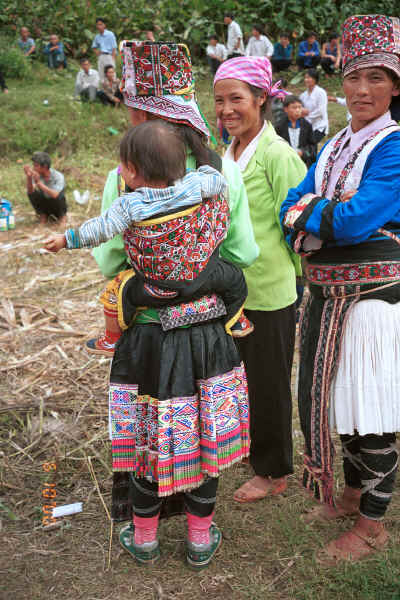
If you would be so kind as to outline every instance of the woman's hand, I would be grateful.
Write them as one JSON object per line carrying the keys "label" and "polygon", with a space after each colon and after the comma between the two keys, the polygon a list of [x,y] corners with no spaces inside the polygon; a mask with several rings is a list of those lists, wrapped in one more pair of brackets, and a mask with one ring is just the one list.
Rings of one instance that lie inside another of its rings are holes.
{"label": "woman's hand", "polygon": [[44,247],[47,251],[51,252],[56,253],[61,249],[66,247],[66,238],[64,234],[54,234],[44,241]]}
{"label": "woman's hand", "polygon": [[340,201],[343,202],[347,202],[356,194],[358,190],[349,190],[345,192],[344,192],[340,198]]}

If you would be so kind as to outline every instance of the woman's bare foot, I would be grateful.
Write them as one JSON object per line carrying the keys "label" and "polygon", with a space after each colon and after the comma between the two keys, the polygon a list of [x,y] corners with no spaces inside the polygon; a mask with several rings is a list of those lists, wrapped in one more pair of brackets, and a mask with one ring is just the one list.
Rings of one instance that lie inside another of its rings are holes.
{"label": "woman's bare foot", "polygon": [[323,550],[322,555],[318,557],[318,562],[328,566],[337,564],[340,561],[349,561],[354,562],[365,558],[382,549],[387,545],[389,537],[381,521],[376,521],[360,516],[353,528],[328,544]]}
{"label": "woman's bare foot", "polygon": [[359,514],[359,506],[361,491],[357,489],[346,486],[341,497],[336,501],[336,505],[335,507],[323,504],[313,507],[303,518],[304,522],[309,523],[316,521],[329,521]]}
{"label": "woman's bare foot", "polygon": [[257,501],[269,496],[274,496],[283,493],[287,487],[287,476],[278,479],[274,479],[270,477],[262,477],[256,475],[240,487],[234,494],[234,500],[241,503],[248,503]]}

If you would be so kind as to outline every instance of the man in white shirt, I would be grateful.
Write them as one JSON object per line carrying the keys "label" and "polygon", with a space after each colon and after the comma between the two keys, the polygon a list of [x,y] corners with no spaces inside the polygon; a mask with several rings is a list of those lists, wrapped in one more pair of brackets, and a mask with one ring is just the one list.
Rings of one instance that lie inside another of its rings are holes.
{"label": "man in white shirt", "polygon": [[315,143],[319,143],[329,132],[328,109],[327,111],[328,101],[326,91],[317,85],[319,79],[319,75],[316,69],[310,69],[306,72],[304,81],[307,89],[299,96],[304,106],[301,116],[305,117],[311,124],[313,129]]}
{"label": "man in white shirt", "polygon": [[83,101],[87,100],[92,101],[96,100],[98,90],[100,81],[99,74],[95,69],[91,69],[90,61],[86,57],[80,60],[81,69],[76,76],[75,91],[75,95],[79,95]]}
{"label": "man in white shirt", "polygon": [[208,60],[212,73],[215,74],[219,66],[227,57],[227,52],[226,47],[222,44],[218,43],[218,38],[214,35],[210,37],[209,46],[208,44],[206,51]]}
{"label": "man in white shirt", "polygon": [[274,49],[273,45],[267,36],[263,35],[263,28],[259,25],[254,25],[252,29],[252,36],[249,40],[246,49],[246,56],[267,56],[268,58],[272,56]]}
{"label": "man in white shirt", "polygon": [[240,56],[244,55],[243,35],[240,27],[238,23],[234,21],[234,16],[230,13],[226,13],[224,16],[224,23],[228,26],[227,33],[227,46],[228,58],[232,58],[236,56]]}

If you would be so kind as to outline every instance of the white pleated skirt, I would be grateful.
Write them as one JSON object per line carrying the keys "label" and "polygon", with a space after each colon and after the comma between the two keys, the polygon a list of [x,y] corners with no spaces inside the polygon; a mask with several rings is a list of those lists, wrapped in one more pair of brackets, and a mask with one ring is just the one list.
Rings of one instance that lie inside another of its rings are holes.
{"label": "white pleated skirt", "polygon": [[400,431],[400,303],[392,304],[379,300],[360,300],[349,311],[343,334],[342,344],[337,373],[331,387],[330,420],[331,427],[341,434],[352,434],[356,429],[360,435],[390,433]]}

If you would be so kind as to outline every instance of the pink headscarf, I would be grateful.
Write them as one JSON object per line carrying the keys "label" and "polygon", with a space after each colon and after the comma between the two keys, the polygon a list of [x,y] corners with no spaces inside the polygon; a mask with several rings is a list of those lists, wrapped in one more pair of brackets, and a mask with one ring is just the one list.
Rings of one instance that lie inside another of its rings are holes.
{"label": "pink headscarf", "polygon": [[272,69],[270,61],[267,57],[248,57],[243,56],[227,60],[221,64],[216,73],[214,80],[214,86],[219,81],[225,79],[236,79],[266,91],[269,97],[283,97],[289,94],[289,93],[279,88],[280,80],[272,86]]}

